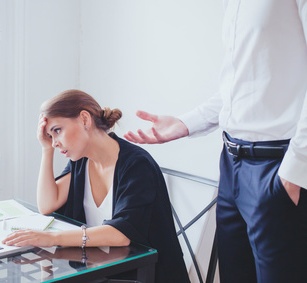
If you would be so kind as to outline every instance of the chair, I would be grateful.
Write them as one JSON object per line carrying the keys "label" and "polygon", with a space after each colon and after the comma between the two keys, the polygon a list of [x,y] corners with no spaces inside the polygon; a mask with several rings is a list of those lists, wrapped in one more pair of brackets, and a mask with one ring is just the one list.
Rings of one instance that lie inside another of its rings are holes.
{"label": "chair", "polygon": [[184,254],[184,258],[190,278],[192,283],[209,283],[218,282],[218,276],[216,271],[217,267],[217,248],[215,232],[216,227],[215,222],[215,208],[218,182],[201,177],[182,172],[161,167],[167,185],[172,206],[173,214],[176,226],[178,230],[177,233]]}

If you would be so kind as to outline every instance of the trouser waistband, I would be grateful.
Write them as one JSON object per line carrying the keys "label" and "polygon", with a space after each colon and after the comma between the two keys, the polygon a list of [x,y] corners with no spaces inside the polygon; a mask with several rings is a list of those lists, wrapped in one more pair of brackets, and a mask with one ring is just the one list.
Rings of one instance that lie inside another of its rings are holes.
{"label": "trouser waistband", "polygon": [[250,142],[242,140],[232,138],[230,135],[223,131],[223,140],[229,154],[237,157],[248,158],[282,158],[287,150],[290,140],[267,141],[255,142]]}

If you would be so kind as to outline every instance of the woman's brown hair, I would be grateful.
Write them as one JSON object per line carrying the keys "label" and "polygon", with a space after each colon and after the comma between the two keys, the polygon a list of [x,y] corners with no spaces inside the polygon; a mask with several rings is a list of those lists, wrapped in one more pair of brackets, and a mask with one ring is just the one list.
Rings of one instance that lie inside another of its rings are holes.
{"label": "woman's brown hair", "polygon": [[118,109],[102,108],[94,98],[88,94],[84,92],[79,90],[71,89],[72,90],[67,90],[61,93],[42,104],[41,108],[41,112],[48,118],[62,117],[67,118],[77,118],[82,110],[88,111],[93,119],[94,122],[97,128],[107,131],[114,127],[115,123],[122,117],[122,112]]}

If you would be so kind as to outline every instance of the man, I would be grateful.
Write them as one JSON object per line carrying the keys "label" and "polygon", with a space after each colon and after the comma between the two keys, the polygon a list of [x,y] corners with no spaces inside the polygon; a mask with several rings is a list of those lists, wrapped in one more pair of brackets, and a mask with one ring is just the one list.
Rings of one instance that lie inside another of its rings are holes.
{"label": "man", "polygon": [[152,128],[145,132],[138,130],[137,135],[129,131],[125,136],[128,140],[138,143],[162,143],[198,133],[206,134],[220,127],[223,131],[224,146],[220,160],[220,180],[217,207],[217,226],[220,278],[222,283],[284,283],[307,283],[307,277],[307,153],[307,0],[224,0],[225,13],[224,18],[223,39],[225,47],[225,57],[222,70],[219,92],[194,110],[179,117],[153,115],[142,110],[137,113],[138,117],[153,122]]}

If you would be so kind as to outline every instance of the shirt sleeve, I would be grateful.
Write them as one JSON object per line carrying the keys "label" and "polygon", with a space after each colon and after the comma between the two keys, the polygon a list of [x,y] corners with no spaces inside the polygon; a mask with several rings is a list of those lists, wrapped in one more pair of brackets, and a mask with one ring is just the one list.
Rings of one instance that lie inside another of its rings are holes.
{"label": "shirt sleeve", "polygon": [[219,127],[219,114],[221,110],[222,106],[222,101],[219,92],[213,96],[206,102],[202,104],[190,111],[177,117],[187,126],[189,133],[189,137],[194,137],[202,135],[206,135],[211,132],[215,130]]}
{"label": "shirt sleeve", "polygon": [[[279,170],[279,176],[280,176],[288,181],[300,186],[301,187],[307,189],[307,128],[307,88],[304,103],[302,109],[301,115],[297,125],[297,129],[295,134],[293,138],[291,139],[290,144]],[[307,53],[307,0],[297,0],[298,11],[302,25],[305,38],[306,50]]]}
{"label": "shirt sleeve", "polygon": [[69,160],[66,166],[59,176],[58,175],[55,179],[56,181],[63,177],[64,176],[71,172],[72,167],[72,163],[71,160]]}

